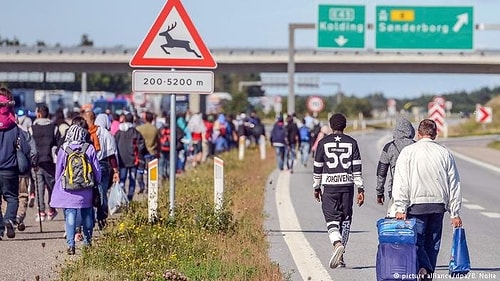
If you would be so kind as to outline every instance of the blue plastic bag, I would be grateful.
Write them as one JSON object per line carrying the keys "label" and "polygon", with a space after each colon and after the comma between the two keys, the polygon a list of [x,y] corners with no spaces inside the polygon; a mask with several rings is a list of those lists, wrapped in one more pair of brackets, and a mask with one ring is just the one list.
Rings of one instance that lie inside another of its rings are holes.
{"label": "blue plastic bag", "polygon": [[108,204],[109,214],[112,215],[128,205],[129,201],[127,196],[121,184],[119,183],[114,183],[112,187],[111,188],[110,193],[108,199]]}
{"label": "blue plastic bag", "polygon": [[398,220],[391,218],[378,219],[377,224],[379,243],[405,244],[416,244],[417,235],[416,234],[416,219],[414,218],[409,219],[405,220]]}
{"label": "blue plastic bag", "polygon": [[467,275],[470,270],[470,260],[469,253],[467,245],[465,231],[463,228],[459,227],[454,229],[454,231],[451,250],[451,254],[449,266],[449,274],[454,277],[459,277]]}

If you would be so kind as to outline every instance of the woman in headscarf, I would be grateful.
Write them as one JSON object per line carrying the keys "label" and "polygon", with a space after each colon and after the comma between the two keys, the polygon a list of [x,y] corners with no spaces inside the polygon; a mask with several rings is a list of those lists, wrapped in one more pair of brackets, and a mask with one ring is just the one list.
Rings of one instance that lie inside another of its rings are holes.
{"label": "woman in headscarf", "polygon": [[[75,254],[75,243],[76,219],[78,208],[81,212],[84,238],[84,245],[89,246],[91,245],[94,224],[93,205],[93,188],[87,188],[76,190],[68,190],[63,187],[64,175],[64,171],[67,164],[68,153],[66,151],[67,146],[74,151],[83,148],[86,143],[87,131],[78,125],[72,125],[67,129],[65,140],[57,155],[56,171],[55,176],[56,179],[50,203],[52,208],[60,208],[64,210],[66,237],[68,247],[67,252],[70,256]],[[85,152],[87,158],[92,168],[94,176],[94,181],[97,186],[101,180],[101,172],[95,149],[93,145],[89,144]]]}

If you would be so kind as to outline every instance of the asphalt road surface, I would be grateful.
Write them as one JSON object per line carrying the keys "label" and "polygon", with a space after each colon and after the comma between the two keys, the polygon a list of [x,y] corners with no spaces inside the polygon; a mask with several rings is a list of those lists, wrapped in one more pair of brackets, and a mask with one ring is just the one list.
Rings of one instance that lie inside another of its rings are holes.
{"label": "asphalt road surface", "polygon": [[[353,223],[351,227],[351,233],[344,257],[347,267],[340,269],[329,269],[328,263],[332,251],[320,205],[313,197],[312,184],[312,160],[306,168],[296,164],[293,175],[287,171],[276,171],[270,176],[268,181],[265,211],[268,219],[265,226],[271,246],[270,252],[271,258],[281,266],[288,280],[351,280],[355,281],[376,280],[375,269],[377,245],[376,221],[385,216],[387,206],[376,205],[376,167],[383,144],[391,138],[391,131],[376,131],[354,135],[361,148],[365,189],[365,203],[362,207],[354,206]],[[469,279],[474,280],[500,280],[500,254],[498,253],[500,241],[498,233],[500,229],[500,192],[500,163],[500,152],[490,152],[484,149],[486,140],[465,139],[463,140],[442,140],[453,152],[456,147],[456,159],[460,174],[463,193],[463,203],[461,214],[466,232],[472,268]],[[453,280],[447,275],[452,237],[452,229],[449,218],[445,215],[441,247],[434,280]],[[473,149],[478,145],[483,145],[482,155]],[[465,154],[473,154],[475,160]]]}

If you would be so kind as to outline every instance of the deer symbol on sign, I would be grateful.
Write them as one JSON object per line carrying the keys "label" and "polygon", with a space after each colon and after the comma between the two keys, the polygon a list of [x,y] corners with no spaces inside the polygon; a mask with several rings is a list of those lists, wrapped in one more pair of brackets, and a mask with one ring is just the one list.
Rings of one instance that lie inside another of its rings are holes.
{"label": "deer symbol on sign", "polygon": [[175,39],[168,33],[171,31],[176,27],[177,23],[178,22],[173,22],[175,23],[168,27],[166,31],[159,33],[159,35],[165,37],[165,38],[167,42],[166,44],[161,45],[161,47],[167,55],[171,53],[166,49],[169,48],[182,48],[186,50],[187,52],[191,52],[195,54],[198,58],[202,57],[194,50],[190,47],[190,41],[186,40],[181,40]]}

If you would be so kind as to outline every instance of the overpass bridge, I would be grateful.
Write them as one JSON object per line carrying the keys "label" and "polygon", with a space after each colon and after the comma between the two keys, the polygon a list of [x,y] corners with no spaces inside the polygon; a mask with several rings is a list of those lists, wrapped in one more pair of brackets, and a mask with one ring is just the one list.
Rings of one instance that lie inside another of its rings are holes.
{"label": "overpass bridge", "polygon": [[[480,50],[461,52],[437,52],[379,51],[375,50],[347,51],[305,48],[295,50],[294,60],[295,66],[295,72],[302,73],[312,72],[317,73],[456,73],[500,74],[500,50]],[[0,72],[82,72],[125,73],[134,70],[127,64],[135,52],[135,48],[114,47],[110,48],[88,47],[37,47],[15,46],[0,46]],[[215,48],[210,51],[219,65],[214,73],[250,73],[273,72],[286,73],[289,59],[289,53],[287,48],[277,49],[221,48]]]}

